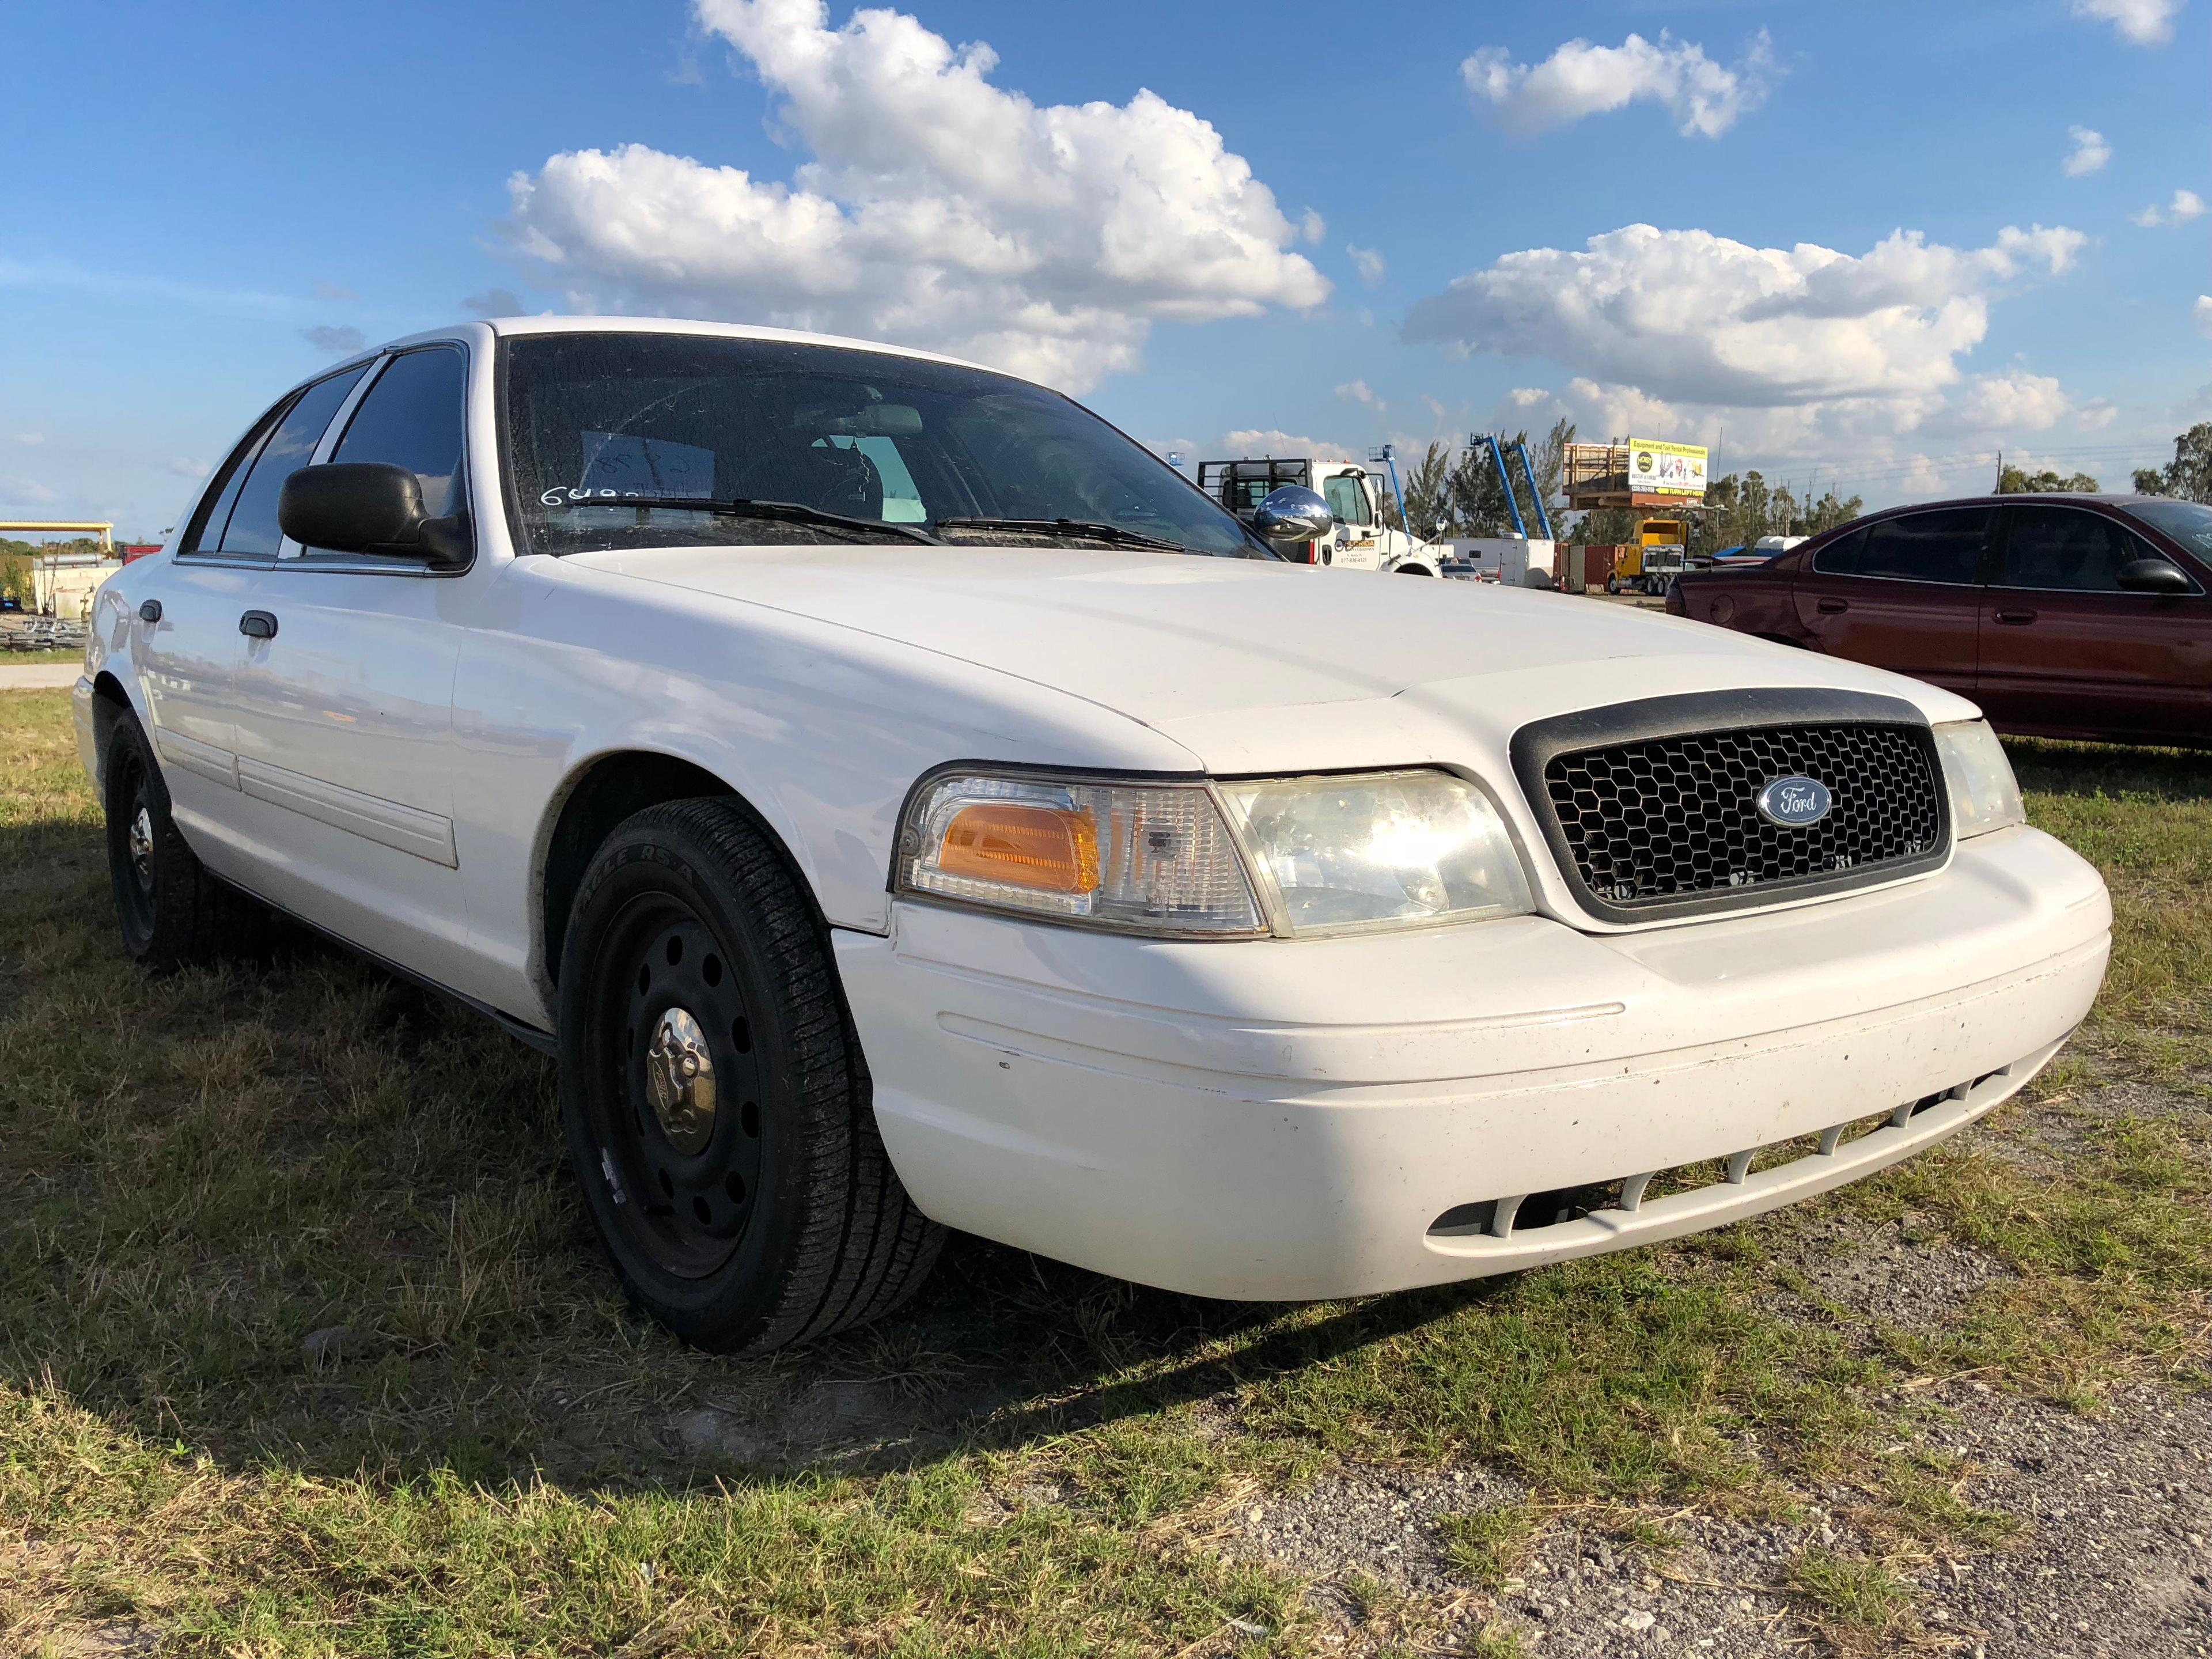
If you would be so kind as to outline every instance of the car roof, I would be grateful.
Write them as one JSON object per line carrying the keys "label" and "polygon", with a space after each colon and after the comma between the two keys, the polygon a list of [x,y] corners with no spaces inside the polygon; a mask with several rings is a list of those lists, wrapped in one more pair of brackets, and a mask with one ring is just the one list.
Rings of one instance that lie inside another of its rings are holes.
{"label": "car roof", "polygon": [[496,337],[507,337],[564,333],[624,333],[705,337],[769,341],[870,351],[1001,374],[1006,372],[957,357],[874,340],[762,325],[654,317],[549,314],[493,318],[483,319]]}

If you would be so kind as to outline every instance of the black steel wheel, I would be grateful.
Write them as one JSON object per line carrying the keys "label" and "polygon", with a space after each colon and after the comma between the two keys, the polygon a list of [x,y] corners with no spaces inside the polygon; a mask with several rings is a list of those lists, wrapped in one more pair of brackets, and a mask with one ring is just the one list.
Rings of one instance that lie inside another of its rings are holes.
{"label": "black steel wheel", "polygon": [[632,1245],[670,1276],[693,1280],[712,1275],[734,1255],[758,1203],[765,1125],[760,1104],[763,1083],[748,1003],[708,923],[678,896],[647,894],[634,898],[617,919],[602,948],[600,971],[607,1006],[599,1018],[621,1020],[619,1089],[596,1092],[591,1103],[599,1137],[629,1200],[615,1208]]}
{"label": "black steel wheel", "polygon": [[216,954],[222,932],[218,915],[226,891],[194,854],[173,821],[169,795],[150,741],[133,713],[118,712],[106,744],[102,782],[111,883],[125,950],[147,970],[161,974]]}
{"label": "black steel wheel", "polygon": [[941,1244],[941,1231],[914,1208],[886,1158],[870,1106],[868,1080],[819,916],[781,853],[737,802],[714,799],[677,801],[641,811],[618,827],[596,854],[579,889],[560,957],[559,1030],[563,1122],[587,1206],[618,1275],[632,1300],[687,1341],[721,1351],[761,1352],[826,1334],[888,1312],[922,1282]]}

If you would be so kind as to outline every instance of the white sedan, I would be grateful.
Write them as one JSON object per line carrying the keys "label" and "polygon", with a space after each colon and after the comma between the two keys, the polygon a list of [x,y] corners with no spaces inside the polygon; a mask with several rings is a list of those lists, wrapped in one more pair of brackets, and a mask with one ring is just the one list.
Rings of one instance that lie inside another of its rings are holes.
{"label": "white sedan", "polygon": [[[2010,768],[1972,704],[1934,687],[1693,623],[1518,589],[1378,581],[1290,563],[1136,444],[1058,393],[965,363],[854,341],[669,321],[541,319],[461,325],[364,354],[284,394],[244,434],[164,548],[102,586],[75,708],[84,760],[104,791],[114,890],[130,953],[158,971],[220,946],[227,908],[250,896],[455,997],[557,1056],[565,1129],[584,1198],[629,1293],[693,1342],[757,1352],[843,1328],[895,1306],[955,1227],[1158,1287],[1243,1299],[1340,1297],[1459,1279],[1685,1234],[1835,1187],[1948,1137],[2023,1086],[2085,1016],[2108,957],[2108,897],[2086,863],[2025,823]],[[1283,499],[1255,522],[1288,543],[1312,536],[1318,500]]]}

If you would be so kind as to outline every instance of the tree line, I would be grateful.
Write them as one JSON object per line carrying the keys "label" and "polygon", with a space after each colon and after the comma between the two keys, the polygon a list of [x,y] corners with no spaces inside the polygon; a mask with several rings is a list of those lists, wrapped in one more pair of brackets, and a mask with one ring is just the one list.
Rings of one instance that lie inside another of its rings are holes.
{"label": "tree line", "polygon": [[[1507,486],[1487,446],[1470,447],[1457,454],[1443,441],[1432,441],[1404,477],[1406,517],[1415,534],[1425,538],[1504,537],[1513,533],[1513,515],[1507,504]],[[1723,476],[1709,483],[1704,510],[1690,514],[1688,549],[1695,554],[1753,544],[1765,535],[1815,535],[1857,516],[1864,506],[1859,495],[1839,499],[1832,487],[1817,500],[1800,497],[1790,486],[1770,484],[1759,471]],[[1599,544],[1632,543],[1638,539],[1641,522],[1664,511],[1617,508],[1572,514],[1560,498],[1566,447],[1576,441],[1577,426],[1563,418],[1532,443],[1525,429],[1507,441],[1507,448],[1528,445],[1529,465],[1560,540]],[[1509,462],[1511,495],[1528,534],[1540,534],[1534,499],[1518,465]]]}

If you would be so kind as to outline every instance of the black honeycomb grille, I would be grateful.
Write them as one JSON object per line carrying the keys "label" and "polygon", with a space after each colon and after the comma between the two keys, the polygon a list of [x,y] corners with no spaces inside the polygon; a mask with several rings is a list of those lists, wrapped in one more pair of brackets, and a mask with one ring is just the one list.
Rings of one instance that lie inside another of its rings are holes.
{"label": "black honeycomb grille", "polygon": [[[1603,907],[1625,909],[1673,908],[1706,895],[1723,895],[1755,903],[1778,885],[1856,885],[1940,859],[1946,848],[1945,801],[1927,728],[1891,724],[1826,723],[1765,726],[1665,737],[1553,755],[1543,767],[1543,785],[1565,847],[1584,885]],[[1792,775],[1815,778],[1829,788],[1834,803],[1826,818],[1811,826],[1784,827],[1764,818],[1755,799],[1768,781]]]}

